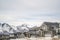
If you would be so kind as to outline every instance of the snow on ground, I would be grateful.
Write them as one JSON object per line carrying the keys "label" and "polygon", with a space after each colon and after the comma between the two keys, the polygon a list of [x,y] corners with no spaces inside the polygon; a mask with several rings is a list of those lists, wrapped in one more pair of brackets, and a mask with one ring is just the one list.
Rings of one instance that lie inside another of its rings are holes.
{"label": "snow on ground", "polygon": [[12,39],[10,40],[52,40],[52,38],[50,37],[40,37],[36,38],[32,37],[33,38],[24,38]]}

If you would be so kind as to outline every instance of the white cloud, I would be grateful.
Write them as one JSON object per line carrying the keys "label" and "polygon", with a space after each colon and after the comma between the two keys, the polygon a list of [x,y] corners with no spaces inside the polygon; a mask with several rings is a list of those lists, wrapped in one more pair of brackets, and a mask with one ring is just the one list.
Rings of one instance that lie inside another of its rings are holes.
{"label": "white cloud", "polygon": [[60,1],[58,0],[0,0],[0,22],[5,22],[15,25],[17,25],[25,23],[29,24],[40,25],[40,23],[44,22],[45,21],[59,22],[60,22],[59,19],[60,21],[60,15],[59,17],[60,13],[59,15],[60,11],[60,5],[59,7]]}

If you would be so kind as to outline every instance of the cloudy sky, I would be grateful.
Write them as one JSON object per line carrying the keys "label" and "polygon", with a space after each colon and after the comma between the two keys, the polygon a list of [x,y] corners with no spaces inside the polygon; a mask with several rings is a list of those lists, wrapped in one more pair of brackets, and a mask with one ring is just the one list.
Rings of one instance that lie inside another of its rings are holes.
{"label": "cloudy sky", "polygon": [[52,22],[60,22],[60,0],[0,0],[0,22],[5,22],[10,24],[17,25],[26,23],[26,24],[39,25],[43,22],[45,21]]}

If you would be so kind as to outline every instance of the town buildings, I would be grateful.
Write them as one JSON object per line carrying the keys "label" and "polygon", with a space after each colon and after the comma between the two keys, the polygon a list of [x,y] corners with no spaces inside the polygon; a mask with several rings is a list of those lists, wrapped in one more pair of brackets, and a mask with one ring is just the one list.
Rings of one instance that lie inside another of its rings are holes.
{"label": "town buildings", "polygon": [[[33,37],[44,37],[48,36],[49,37],[53,37],[57,35],[58,35],[59,38],[60,36],[59,37],[60,33],[60,23],[52,22],[45,22],[39,27],[36,26],[31,28],[27,27],[27,25],[23,25],[15,27],[17,28],[17,30],[13,29],[9,24],[3,23],[5,24],[0,24],[0,39],[4,39],[17,38],[21,38],[30,37],[28,38]],[[8,30],[7,31],[7,29],[8,29]]]}

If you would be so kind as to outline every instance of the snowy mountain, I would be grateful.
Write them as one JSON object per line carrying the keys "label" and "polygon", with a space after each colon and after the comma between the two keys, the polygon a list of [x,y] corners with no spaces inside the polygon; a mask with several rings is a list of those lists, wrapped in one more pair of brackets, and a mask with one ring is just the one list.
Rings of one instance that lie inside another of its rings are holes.
{"label": "snowy mountain", "polygon": [[10,33],[15,33],[17,31],[13,28],[14,27],[6,23],[1,24],[0,22],[0,34],[3,34],[8,35]]}
{"label": "snowy mountain", "polygon": [[28,25],[22,24],[21,26],[17,26],[17,29],[18,31],[23,33],[24,32],[28,32],[29,31],[29,27],[26,26]]}
{"label": "snowy mountain", "polygon": [[0,34],[3,34],[2,25],[0,22]]}
{"label": "snowy mountain", "polygon": [[25,24],[19,25],[21,26],[16,26],[10,25],[6,23],[2,23],[2,25],[0,22],[0,34],[8,34],[13,33],[22,32],[20,33],[28,32],[30,28]]}

